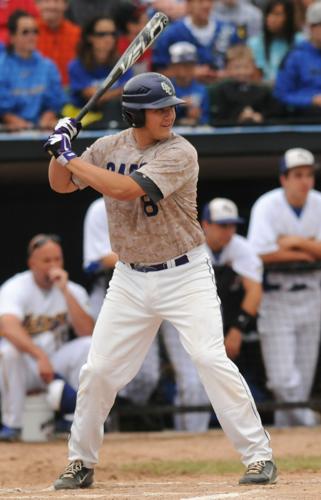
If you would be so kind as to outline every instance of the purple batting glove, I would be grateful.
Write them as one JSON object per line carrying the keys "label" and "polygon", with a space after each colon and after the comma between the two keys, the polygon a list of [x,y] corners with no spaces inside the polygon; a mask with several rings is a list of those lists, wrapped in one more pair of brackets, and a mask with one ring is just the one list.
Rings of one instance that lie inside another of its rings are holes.
{"label": "purple batting glove", "polygon": [[55,133],[50,135],[44,145],[44,149],[56,158],[57,162],[64,166],[72,159],[78,156],[71,150],[71,142],[69,136],[66,134]]}
{"label": "purple batting glove", "polygon": [[71,141],[76,138],[82,128],[81,122],[74,120],[76,119],[66,117],[59,120],[56,125],[54,129],[54,133],[63,134],[67,134]]}

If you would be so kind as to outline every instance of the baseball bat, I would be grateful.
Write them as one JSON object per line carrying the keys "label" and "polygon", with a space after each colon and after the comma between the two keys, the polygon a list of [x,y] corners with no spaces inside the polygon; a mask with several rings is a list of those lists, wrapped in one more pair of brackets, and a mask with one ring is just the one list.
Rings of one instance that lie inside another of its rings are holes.
{"label": "baseball bat", "polygon": [[99,99],[118,79],[122,75],[130,68],[156,39],[166,26],[168,22],[168,18],[163,12],[156,12],[154,15],[145,26],[138,34],[126,50],[121,56],[119,60],[99,87],[95,93],[79,112],[75,118],[79,122],[93,107]]}

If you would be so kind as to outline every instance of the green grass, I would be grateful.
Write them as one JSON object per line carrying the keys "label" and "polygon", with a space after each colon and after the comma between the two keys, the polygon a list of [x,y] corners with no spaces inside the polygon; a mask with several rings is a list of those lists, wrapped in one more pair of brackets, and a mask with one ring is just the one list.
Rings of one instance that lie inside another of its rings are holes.
{"label": "green grass", "polygon": [[[142,473],[157,476],[165,476],[163,477],[182,475],[207,475],[211,474],[218,475],[225,474],[242,473],[244,469],[243,465],[238,461],[211,461],[207,460],[202,461],[190,460],[172,460],[162,461],[157,459],[147,462],[138,462],[125,464],[120,468],[125,472]],[[277,460],[277,465],[280,473],[285,472],[295,472],[299,471],[314,472],[319,472],[321,468],[321,457],[299,457],[286,458]]]}

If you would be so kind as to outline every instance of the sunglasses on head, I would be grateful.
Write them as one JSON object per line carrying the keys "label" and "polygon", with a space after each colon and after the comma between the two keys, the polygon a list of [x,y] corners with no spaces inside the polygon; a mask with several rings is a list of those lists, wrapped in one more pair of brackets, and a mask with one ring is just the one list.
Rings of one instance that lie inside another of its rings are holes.
{"label": "sunglasses on head", "polygon": [[61,243],[61,239],[58,235],[54,234],[41,234],[39,235],[34,237],[30,242],[28,246],[28,256],[32,256],[31,255],[36,249],[40,248],[48,242],[52,242],[56,243],[60,245]]}
{"label": "sunglasses on head", "polygon": [[100,38],[108,36],[116,37],[117,36],[117,32],[115,31],[95,31],[91,34],[95,37]]}
{"label": "sunglasses on head", "polygon": [[39,30],[36,28],[29,28],[31,29],[26,28],[26,29],[21,30],[20,34],[24,35],[33,34],[35,35],[39,33]]}

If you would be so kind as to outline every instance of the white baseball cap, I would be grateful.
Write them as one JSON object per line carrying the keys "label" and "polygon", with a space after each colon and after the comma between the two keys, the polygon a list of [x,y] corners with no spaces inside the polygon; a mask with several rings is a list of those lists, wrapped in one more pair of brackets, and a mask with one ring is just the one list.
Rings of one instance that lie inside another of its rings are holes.
{"label": "white baseball cap", "polygon": [[240,224],[244,222],[244,219],[240,218],[238,213],[238,209],[235,203],[231,200],[224,198],[215,198],[206,204],[203,210],[202,219],[210,223],[223,224]]}
{"label": "white baseball cap", "polygon": [[310,151],[302,148],[293,148],[288,150],[287,150],[281,160],[280,165],[280,173],[284,173],[290,169],[302,166],[310,166],[317,167],[314,156]]}
{"label": "white baseball cap", "polygon": [[309,25],[314,25],[321,24],[321,2],[319,1],[315,1],[314,3],[310,4],[306,11],[306,23]]}
{"label": "white baseball cap", "polygon": [[171,63],[175,64],[176,63],[196,63],[198,58],[197,54],[197,50],[195,46],[191,43],[182,41],[183,42],[177,42],[173,44],[169,47],[169,51]]}

